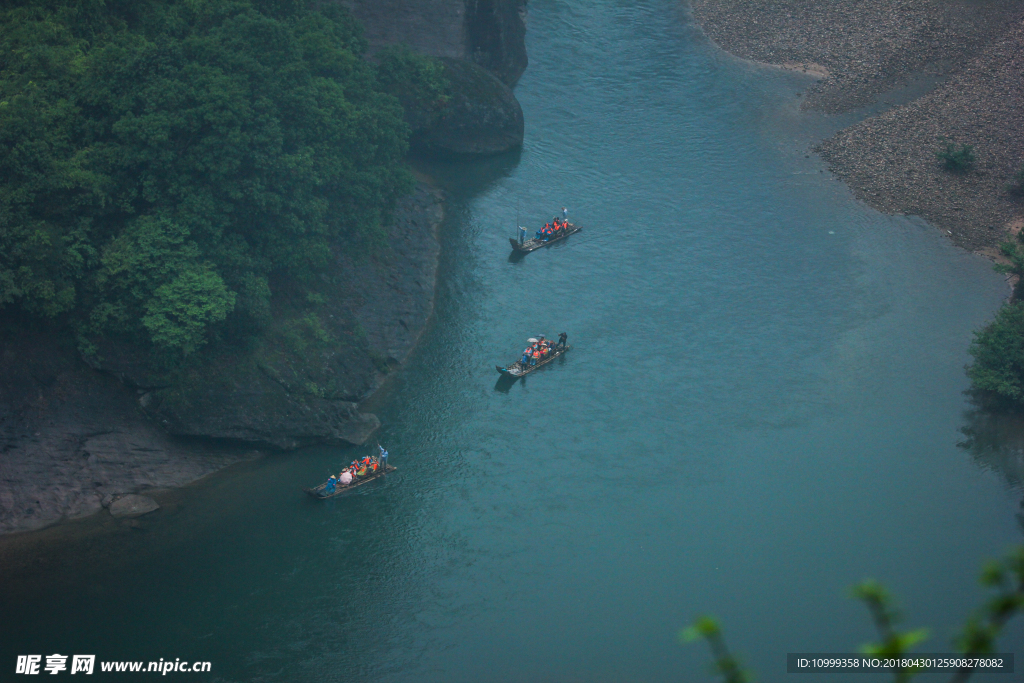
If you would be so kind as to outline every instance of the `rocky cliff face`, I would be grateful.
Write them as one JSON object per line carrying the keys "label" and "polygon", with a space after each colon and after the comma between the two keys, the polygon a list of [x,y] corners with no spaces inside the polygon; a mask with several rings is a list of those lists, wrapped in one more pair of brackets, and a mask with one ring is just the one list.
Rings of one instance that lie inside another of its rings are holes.
{"label": "rocky cliff face", "polygon": [[451,91],[450,101],[435,122],[421,129],[415,129],[411,139],[412,149],[425,154],[492,154],[506,152],[522,145],[524,134],[524,121],[521,107],[510,89],[490,72],[466,60],[442,59]]}
{"label": "rocky cliff face", "polygon": [[359,412],[357,403],[380,385],[390,370],[405,360],[424,329],[433,307],[438,245],[435,232],[443,216],[438,192],[420,183],[414,195],[403,201],[389,230],[388,247],[378,258],[358,260],[339,255],[330,288],[331,296],[318,313],[330,342],[305,355],[286,349],[250,349],[211,356],[204,365],[177,376],[174,383],[155,381],[142,356],[112,344],[104,350],[101,362],[92,368],[80,359],[66,332],[56,333],[21,321],[0,325],[0,533],[38,529],[59,521],[93,514],[123,495],[183,485],[254,454],[252,446],[265,445],[286,449],[313,443],[363,443],[379,424],[375,416]]}
{"label": "rocky cliff face", "polygon": [[502,153],[521,146],[523,139],[523,112],[511,89],[528,66],[525,48],[525,0],[339,0],[363,23],[370,46],[370,57],[383,46],[403,43],[416,51],[443,60],[450,87],[450,102],[440,117],[422,115],[416,102],[403,102],[407,121],[413,130],[412,147],[415,152],[431,155],[490,154]]}
{"label": "rocky cliff face", "polygon": [[506,85],[513,86],[527,68],[528,59],[525,47],[526,17],[526,0],[466,0],[466,22],[467,56],[470,60],[497,75]]}
{"label": "rocky cliff face", "polygon": [[525,46],[526,0],[338,0],[364,25],[366,37],[370,44],[371,55],[383,46],[403,43],[424,54],[439,57],[469,60],[492,72],[508,86],[514,85],[525,70],[528,62]]}
{"label": "rocky cliff face", "polygon": [[439,245],[435,234],[443,215],[439,193],[420,183],[413,195],[401,203],[389,232],[388,248],[378,257],[358,260],[340,254],[321,289],[327,299],[314,314],[325,341],[302,347],[283,345],[273,338],[262,339],[246,350],[225,350],[190,371],[171,386],[154,389],[143,396],[144,408],[173,435],[220,438],[290,449],[316,443],[361,444],[380,426],[376,416],[359,413],[357,403],[378,388],[389,372],[407,359],[432,312]]}

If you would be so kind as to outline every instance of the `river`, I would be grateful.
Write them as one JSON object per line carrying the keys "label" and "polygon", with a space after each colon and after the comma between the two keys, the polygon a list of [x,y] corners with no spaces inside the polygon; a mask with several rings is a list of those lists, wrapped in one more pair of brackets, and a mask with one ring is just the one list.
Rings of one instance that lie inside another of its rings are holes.
{"label": "river", "polygon": [[[983,562],[1021,541],[1019,489],[988,422],[973,413],[963,393],[971,332],[990,318],[1008,289],[986,260],[952,248],[937,230],[914,218],[884,216],[856,201],[808,148],[847,121],[803,113],[797,108],[808,77],[742,62],[713,47],[674,1],[537,0],[529,5],[529,68],[517,88],[528,126],[522,154],[427,169],[450,191],[435,316],[414,356],[370,405],[386,425],[380,434],[400,472],[349,497],[318,503],[299,493],[366,449],[315,448],[245,464],[163,497],[164,507],[131,529],[105,517],[62,526],[24,556],[9,555],[2,600],[3,667],[18,654],[91,653],[103,660],[209,660],[205,681],[711,681],[707,649],[678,642],[677,631],[705,611],[721,619],[727,639],[762,680],[783,680],[786,652],[850,652],[875,636],[868,615],[847,590],[865,576],[882,580],[896,596],[910,626],[931,628],[925,651],[949,651],[952,633],[984,596],[976,581]],[[575,348],[563,358],[512,386],[498,384],[494,365],[513,361],[528,336],[564,332]],[[535,227],[564,207],[585,230],[559,245],[510,261],[515,221]],[[968,449],[962,429],[984,433]],[[1003,643],[1024,642],[1019,624]]]}

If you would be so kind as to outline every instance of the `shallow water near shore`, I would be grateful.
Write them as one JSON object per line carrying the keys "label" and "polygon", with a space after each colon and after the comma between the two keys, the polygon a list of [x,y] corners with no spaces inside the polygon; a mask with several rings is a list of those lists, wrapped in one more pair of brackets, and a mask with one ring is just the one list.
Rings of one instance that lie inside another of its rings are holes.
{"label": "shallow water near shore", "polygon": [[[450,190],[435,318],[411,360],[371,402],[398,473],[348,496],[317,503],[299,492],[366,449],[317,448],[243,464],[162,499],[166,507],[131,526],[98,519],[48,532],[36,556],[25,538],[2,554],[2,667],[18,654],[93,653],[101,660],[211,660],[215,681],[712,681],[706,648],[678,642],[677,631],[705,611],[721,618],[730,644],[765,682],[784,678],[786,652],[850,652],[874,637],[868,616],[846,591],[865,576],[880,579],[897,595],[909,627],[930,626],[929,652],[949,651],[949,638],[983,596],[975,581],[983,562],[1020,541],[1020,473],[999,446],[1007,436],[969,410],[964,370],[972,330],[988,320],[1009,291],[987,261],[949,246],[938,230],[914,219],[883,216],[856,202],[807,149],[839,124],[797,111],[804,77],[735,60],[713,48],[674,2],[601,3],[539,1],[529,4],[529,68],[516,90],[528,121],[522,154],[427,169]],[[513,361],[528,336],[564,331],[575,348],[562,359],[510,386],[499,382],[493,366]],[[509,260],[518,204],[522,224],[536,227],[564,205],[585,231],[554,247]],[[1017,623],[1004,644],[1024,642]],[[958,446],[972,429],[975,448]]]}

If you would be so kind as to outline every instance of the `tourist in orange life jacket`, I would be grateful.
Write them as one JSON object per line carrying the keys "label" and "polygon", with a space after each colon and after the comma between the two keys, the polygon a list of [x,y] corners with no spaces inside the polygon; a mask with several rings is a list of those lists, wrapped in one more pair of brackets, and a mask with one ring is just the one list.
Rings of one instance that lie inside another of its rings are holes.
{"label": "tourist in orange life jacket", "polygon": [[530,365],[536,365],[540,359],[541,355],[539,348],[534,348],[531,358]]}

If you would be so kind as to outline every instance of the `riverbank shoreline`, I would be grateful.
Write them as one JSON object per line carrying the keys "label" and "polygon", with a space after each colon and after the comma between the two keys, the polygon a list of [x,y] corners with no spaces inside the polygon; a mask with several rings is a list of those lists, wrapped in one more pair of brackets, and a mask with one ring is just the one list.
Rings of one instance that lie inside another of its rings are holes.
{"label": "riverbank shoreline", "polygon": [[[1024,88],[1020,76],[1024,68],[1024,6],[999,0],[977,3],[901,0],[898,7],[882,0],[853,3],[837,0],[821,3],[798,0],[740,2],[736,0],[691,0],[692,16],[712,42],[737,57],[783,68],[793,65],[819,64],[829,74],[807,89],[800,107],[829,114],[850,112],[883,101],[886,93],[917,80],[934,81],[934,87],[908,102],[897,104],[840,131],[814,148],[837,177],[849,185],[857,198],[883,213],[919,216],[943,230],[956,246],[987,255],[1009,235],[1010,225],[1024,213],[1024,201],[1006,189],[1024,161],[1024,143],[1017,133],[1024,124]],[[935,154],[947,141],[972,147],[978,160],[967,173],[954,173],[943,169]]]}

